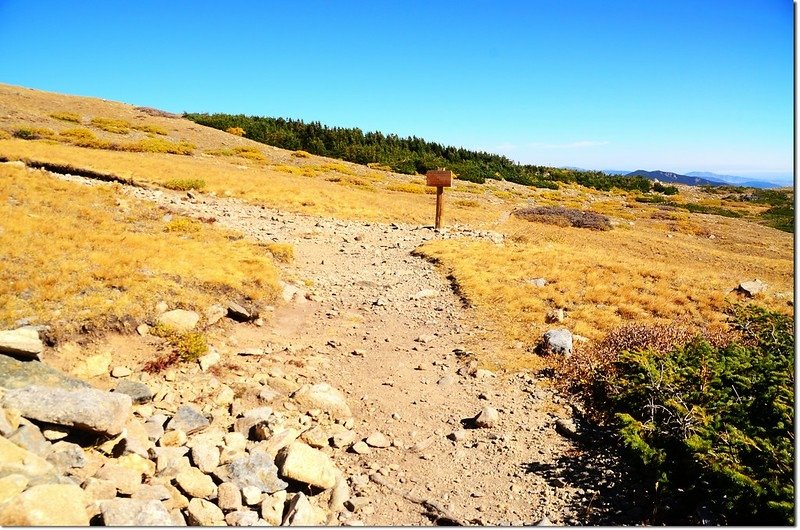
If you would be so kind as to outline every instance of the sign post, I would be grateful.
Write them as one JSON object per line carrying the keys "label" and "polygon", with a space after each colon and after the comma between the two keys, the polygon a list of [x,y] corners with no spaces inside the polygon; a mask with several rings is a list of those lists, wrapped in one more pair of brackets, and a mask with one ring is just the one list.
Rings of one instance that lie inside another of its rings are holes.
{"label": "sign post", "polygon": [[452,187],[452,172],[444,169],[428,170],[426,176],[427,186],[436,186],[436,204],[435,225],[435,229],[439,229],[441,226],[441,221],[443,210],[443,193],[444,187]]}

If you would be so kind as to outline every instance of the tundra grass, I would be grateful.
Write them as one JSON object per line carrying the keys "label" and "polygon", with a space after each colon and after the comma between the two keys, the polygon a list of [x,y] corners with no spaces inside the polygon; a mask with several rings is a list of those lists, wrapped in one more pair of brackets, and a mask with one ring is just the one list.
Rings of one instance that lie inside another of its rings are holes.
{"label": "tundra grass", "polygon": [[0,307],[0,328],[12,327],[22,321],[51,325],[64,332],[76,331],[86,323],[105,323],[130,317],[138,321],[151,316],[157,301],[166,300],[171,306],[203,310],[210,304],[231,298],[246,297],[270,304],[278,294],[277,273],[270,251],[257,244],[230,240],[230,233],[199,223],[192,223],[191,230],[181,229],[175,219],[166,220],[162,211],[151,205],[127,197],[123,200],[116,185],[89,187],[56,179],[44,171],[23,169],[4,164],[0,168],[0,296],[4,302]]}
{"label": "tundra grass", "polygon": [[[758,298],[760,304],[791,314],[793,272],[791,235],[735,219],[720,219],[712,230],[726,235],[724,240],[659,230],[656,224],[638,223],[632,227],[601,232],[529,222],[511,217],[501,228],[506,235],[506,244],[498,245],[485,241],[438,240],[425,243],[416,252],[437,263],[444,273],[451,276],[462,294],[482,317],[506,339],[533,346],[547,329],[562,326],[591,339],[597,339],[618,326],[633,322],[664,323],[684,319],[713,326],[725,324],[727,304],[739,296],[731,292],[740,282],[758,277],[770,284],[769,290]],[[547,323],[547,314],[558,308],[564,309],[567,317],[562,323]],[[537,288],[528,281],[541,276],[547,280],[547,286]],[[520,360],[507,359],[512,365]]]}

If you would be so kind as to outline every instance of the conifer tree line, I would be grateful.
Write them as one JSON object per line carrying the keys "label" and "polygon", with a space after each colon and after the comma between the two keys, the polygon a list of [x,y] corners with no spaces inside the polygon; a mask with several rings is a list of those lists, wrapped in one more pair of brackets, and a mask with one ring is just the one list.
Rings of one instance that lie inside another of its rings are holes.
{"label": "conifer tree line", "polygon": [[300,120],[266,117],[222,114],[186,113],[185,117],[199,124],[222,130],[239,127],[245,131],[245,137],[266,144],[290,150],[302,150],[314,154],[361,164],[379,164],[399,173],[410,174],[423,174],[428,170],[444,167],[456,173],[460,179],[483,184],[486,179],[505,180],[524,185],[557,189],[558,182],[575,183],[601,190],[609,190],[613,187],[628,190],[651,191],[651,181],[641,177],[611,176],[599,171],[587,171],[516,163],[501,155],[444,145],[413,136],[402,138],[396,135],[379,132],[364,132],[358,128],[329,127],[316,121],[307,123]]}

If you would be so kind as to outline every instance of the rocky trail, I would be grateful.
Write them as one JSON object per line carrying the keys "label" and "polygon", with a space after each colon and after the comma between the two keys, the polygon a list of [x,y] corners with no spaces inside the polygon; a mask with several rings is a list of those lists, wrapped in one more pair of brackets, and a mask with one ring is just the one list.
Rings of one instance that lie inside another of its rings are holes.
{"label": "rocky trail", "polygon": [[[429,525],[433,524],[502,525],[619,523],[633,515],[622,495],[616,457],[586,446],[570,405],[533,373],[495,373],[479,368],[472,352],[493,351],[480,323],[436,267],[411,253],[424,241],[439,238],[484,238],[502,245],[502,235],[456,227],[438,232],[429,227],[334,220],[283,212],[225,198],[124,186],[121,192],[160,204],[171,213],[206,219],[259,241],[289,243],[294,247],[294,261],[283,266],[283,301],[255,322],[239,323],[218,313],[213,351],[196,365],[180,366],[152,376],[137,370],[159,340],[149,336],[114,335],[90,354],[82,352],[80,368],[93,386],[119,394],[122,382],[146,387],[145,397],[134,404],[124,432],[107,430],[106,454],[65,445],[54,451],[59,439],[81,437],[63,426],[34,443],[27,440],[21,446],[47,460],[61,475],[58,484],[78,484],[89,496],[88,517],[101,517],[105,524],[141,523],[258,525],[262,524]],[[280,478],[274,474],[265,482],[241,480],[236,465],[253,468],[264,455],[277,462]],[[49,364],[76,374],[74,352],[67,344],[54,353]],[[126,501],[159,501],[150,520],[122,514],[125,510],[150,513]],[[22,412],[19,427],[0,425],[0,433],[17,443],[29,416]],[[21,410],[19,390],[8,390],[2,404],[8,410]],[[26,496],[47,472],[25,482]],[[90,185],[109,185],[80,177],[60,176]],[[65,451],[84,464],[76,467],[62,455]],[[131,467],[141,473],[123,482]]]}

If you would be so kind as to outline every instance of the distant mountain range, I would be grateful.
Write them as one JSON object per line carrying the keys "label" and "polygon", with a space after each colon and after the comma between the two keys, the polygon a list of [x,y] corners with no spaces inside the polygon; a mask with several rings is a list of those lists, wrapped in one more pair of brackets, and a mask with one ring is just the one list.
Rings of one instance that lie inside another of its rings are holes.
{"label": "distant mountain range", "polygon": [[718,181],[714,181],[694,176],[683,175],[671,172],[667,172],[659,170],[653,171],[638,170],[626,174],[626,176],[638,176],[653,180],[658,180],[658,182],[675,184],[675,183],[693,186],[702,186],[707,185],[714,186],[722,184]]}
{"label": "distant mountain range", "polygon": [[[738,176],[716,174],[711,172],[701,172],[695,171],[682,174],[658,170],[654,171],[638,170],[632,172],[628,170],[605,169],[601,171],[607,175],[624,176],[640,176],[652,180],[657,180],[663,183],[677,183],[694,186],[711,185],[709,186],[726,185],[759,188],[775,188],[794,185],[792,183],[782,184]],[[586,169],[575,167],[564,167],[570,169],[586,171]]]}

